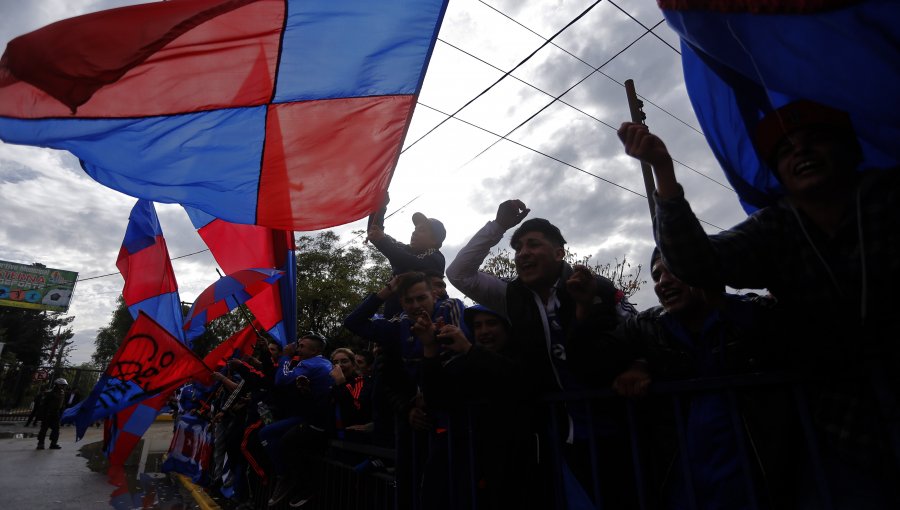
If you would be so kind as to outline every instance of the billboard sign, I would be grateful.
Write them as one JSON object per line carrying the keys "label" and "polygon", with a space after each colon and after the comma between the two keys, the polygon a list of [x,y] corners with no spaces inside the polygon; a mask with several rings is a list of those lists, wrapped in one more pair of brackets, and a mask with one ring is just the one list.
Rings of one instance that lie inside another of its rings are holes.
{"label": "billboard sign", "polygon": [[4,261],[0,261],[0,306],[8,306],[31,309],[63,312],[68,309],[77,277],[77,272],[28,265]]}

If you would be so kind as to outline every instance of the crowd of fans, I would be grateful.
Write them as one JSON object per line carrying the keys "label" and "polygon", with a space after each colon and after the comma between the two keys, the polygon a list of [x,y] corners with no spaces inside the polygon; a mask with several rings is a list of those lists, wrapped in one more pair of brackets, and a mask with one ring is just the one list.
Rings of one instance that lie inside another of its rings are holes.
{"label": "crowd of fans", "polygon": [[[633,508],[898,508],[898,350],[888,323],[898,298],[890,290],[900,275],[898,172],[858,171],[861,151],[846,115],[804,100],[777,111],[762,122],[756,144],[784,188],[785,199],[720,234],[707,236],[689,207],[663,142],[640,124],[624,123],[618,133],[628,154],[652,164],[657,182],[655,234],[658,246],[650,257],[651,275],[660,305],[637,313],[611,281],[564,261],[566,241],[558,228],[545,218],[526,218],[530,210],[519,199],[500,203],[496,217],[479,229],[445,270],[450,282],[478,305],[469,307],[446,295],[443,223],[418,213],[412,217],[416,227],[408,246],[384,234],[380,214],[369,224],[368,239],[388,258],[395,276],[345,318],[345,327],[375,347],[372,352],[329,348],[327,340],[311,331],[283,348],[273,341],[249,360],[232,360],[216,377],[223,387],[209,403],[216,424],[213,487],[231,483],[238,498],[247,497],[241,481],[224,473],[248,473],[272,487],[269,505],[304,506],[314,495],[319,473],[316,464],[334,438],[395,448],[398,508]],[[652,394],[653,382],[779,371],[803,375],[803,384],[785,387],[722,388],[663,398]],[[515,226],[511,241],[518,277],[509,281],[478,270],[492,248]],[[553,394],[579,395],[606,388],[625,398],[553,400]],[[725,287],[767,289],[766,296],[726,294]],[[362,458],[359,466],[385,466]]]}

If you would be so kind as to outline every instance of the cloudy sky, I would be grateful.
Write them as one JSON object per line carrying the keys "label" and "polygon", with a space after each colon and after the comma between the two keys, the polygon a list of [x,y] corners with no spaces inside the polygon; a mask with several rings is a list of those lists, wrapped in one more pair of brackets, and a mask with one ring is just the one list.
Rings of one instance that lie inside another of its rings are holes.
{"label": "cloudy sky", "polygon": [[[721,227],[731,226],[744,216],[733,191],[724,186],[725,179],[700,132],[684,87],[677,38],[663,23],[648,33],[663,18],[654,0],[602,1],[499,84],[428,135],[422,136],[475,97],[593,4],[594,0],[451,0],[392,184],[387,233],[406,241],[413,228],[409,217],[417,210],[443,221],[449,233],[442,249],[449,262],[477,229],[494,216],[498,202],[519,197],[532,209],[531,217],[544,217],[558,225],[575,253],[592,256],[592,262],[612,262],[625,257],[634,264],[646,264],[653,243],[646,199],[626,190],[644,193],[639,164],[624,154],[613,129],[630,118],[623,81],[633,79],[644,102],[649,126],[664,139],[677,162],[676,171],[699,218]],[[99,185],[80,170],[76,158],[65,152],[0,143],[0,202],[5,217],[0,232],[0,260],[28,263],[39,262],[55,268],[77,271],[80,277],[69,313],[75,316],[75,350],[69,361],[76,363],[89,359],[97,329],[107,324],[123,282],[114,265],[134,199]],[[0,41],[4,46],[12,38],[63,18],[143,1],[127,0],[0,0]],[[160,204],[157,208],[172,258],[206,249],[180,207]],[[189,302],[216,278],[214,261],[207,252],[173,260],[182,299]],[[650,284],[631,299],[642,309],[657,304]],[[335,228],[350,242],[350,231],[365,228],[364,220]],[[641,273],[649,281],[648,268]]]}

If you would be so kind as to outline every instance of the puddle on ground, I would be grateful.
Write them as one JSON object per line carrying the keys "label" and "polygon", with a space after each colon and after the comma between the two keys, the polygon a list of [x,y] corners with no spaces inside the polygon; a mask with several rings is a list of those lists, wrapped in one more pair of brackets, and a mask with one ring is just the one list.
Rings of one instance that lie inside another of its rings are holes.
{"label": "puddle on ground", "polygon": [[141,452],[143,448],[143,440],[141,440],[125,463],[124,471],[111,472],[106,458],[102,452],[102,442],[88,443],[79,450],[79,455],[85,458],[90,469],[95,472],[107,474],[111,490],[109,505],[118,510],[130,510],[134,509],[149,510],[185,510],[198,508],[192,497],[182,492],[182,487],[166,474],[159,472],[163,461],[161,453],[152,453],[147,457],[143,472],[139,473]]}

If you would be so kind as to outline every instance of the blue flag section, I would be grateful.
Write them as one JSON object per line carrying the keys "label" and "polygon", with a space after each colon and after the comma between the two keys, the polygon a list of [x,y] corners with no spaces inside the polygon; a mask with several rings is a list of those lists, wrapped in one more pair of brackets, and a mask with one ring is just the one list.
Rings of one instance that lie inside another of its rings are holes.
{"label": "blue flag section", "polygon": [[194,483],[204,486],[209,484],[209,470],[213,446],[213,439],[208,421],[190,414],[182,414],[178,418],[167,458],[162,466],[162,472],[177,472],[189,477]]}
{"label": "blue flag section", "polygon": [[764,115],[794,100],[809,99],[849,113],[864,152],[864,167],[894,167],[900,163],[900,101],[896,101],[896,89],[900,79],[900,2],[883,0],[853,1],[848,0],[757,2],[747,1],[721,2],[710,0],[659,0],[660,5],[670,26],[681,36],[685,81],[694,109],[707,140],[748,213],[772,203],[781,193],[777,180],[759,159],[752,143],[756,126]]}

